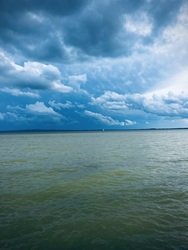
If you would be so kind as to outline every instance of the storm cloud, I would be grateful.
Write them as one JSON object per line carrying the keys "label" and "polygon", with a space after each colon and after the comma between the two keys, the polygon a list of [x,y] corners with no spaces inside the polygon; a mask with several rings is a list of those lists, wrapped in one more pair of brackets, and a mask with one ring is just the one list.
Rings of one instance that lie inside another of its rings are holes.
{"label": "storm cloud", "polygon": [[[95,0],[49,0],[45,1],[39,0],[22,0],[18,1],[10,0],[1,0],[0,5],[0,105],[0,129],[12,128],[11,122],[18,117],[22,117],[22,124],[27,123],[28,129],[28,119],[35,116],[32,126],[43,128],[43,122],[37,119],[37,113],[28,112],[27,107],[35,107],[30,105],[38,105],[42,103],[49,110],[53,109],[57,111],[57,127],[64,128],[80,129],[90,127],[97,128],[96,120],[107,127],[121,128],[127,126],[140,128],[150,126],[150,121],[155,128],[155,121],[163,119],[167,122],[161,126],[172,126],[171,120],[172,116],[177,122],[177,126],[184,126],[184,119],[188,119],[187,106],[188,96],[187,73],[188,65],[187,61],[188,53],[188,19],[187,15],[188,5],[186,0],[155,1],[151,0],[109,0],[103,1]],[[8,106],[22,108],[10,112]],[[52,129],[56,129],[56,122],[52,123]],[[49,112],[45,119],[49,118],[53,114]],[[67,120],[63,122],[64,112]],[[173,121],[173,126],[176,126],[176,122]]]}

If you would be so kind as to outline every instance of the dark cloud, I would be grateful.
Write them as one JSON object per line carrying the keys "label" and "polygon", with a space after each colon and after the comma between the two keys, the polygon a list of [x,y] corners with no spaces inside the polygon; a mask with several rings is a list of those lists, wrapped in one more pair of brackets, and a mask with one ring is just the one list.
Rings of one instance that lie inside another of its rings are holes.
{"label": "dark cloud", "polygon": [[[135,15],[135,19],[139,14],[139,12],[146,12],[150,20],[153,21],[153,31],[150,36],[141,38],[139,38],[144,44],[151,44],[154,37],[158,35],[158,31],[168,25],[172,18],[176,21],[176,16],[183,1],[176,1],[172,0],[168,1],[160,1],[160,3],[155,1],[126,1],[119,0],[115,1],[108,1],[102,3],[98,1],[92,2],[91,7],[87,9],[79,15],[75,16],[75,18],[70,20],[69,19],[65,22],[65,26],[63,32],[66,44],[73,46],[80,49],[85,53],[91,55],[109,57],[128,55],[132,53],[131,49],[138,40],[138,35],[131,34],[125,30],[123,34],[122,32],[124,24],[125,24],[124,15]],[[141,36],[141,30],[139,34]]]}
{"label": "dark cloud", "polygon": [[87,0],[66,0],[60,1],[62,0],[45,0],[47,1],[39,0],[21,0],[17,1],[13,0],[6,1],[8,0],[1,0],[1,4],[0,2],[1,7],[0,12],[9,13],[19,13],[27,11],[34,11],[41,12],[45,11],[50,13],[59,15],[64,16],[69,15],[75,12],[80,10],[87,2]]}
{"label": "dark cloud", "polygon": [[142,1],[133,1],[130,4],[130,1],[108,1],[102,3],[98,1],[93,1],[90,7],[83,12],[82,15],[77,15],[74,19],[68,20],[65,24],[64,35],[66,43],[80,49],[85,53],[90,55],[99,56],[105,56],[110,57],[119,56],[123,54],[125,55],[129,53],[130,46],[129,37],[127,36],[123,42],[122,42],[120,33],[123,25],[122,20],[122,14],[133,12],[138,9],[141,5]]}
{"label": "dark cloud", "polygon": [[63,48],[61,39],[58,37],[57,33],[60,34],[61,19],[67,16],[71,15],[75,12],[79,12],[85,5],[87,1],[85,0],[81,0],[73,1],[75,0],[53,1],[33,1],[35,0],[28,1],[24,0],[16,1],[6,1],[2,0],[0,3],[0,31],[1,35],[0,40],[0,46],[5,49],[15,54],[21,54],[25,57],[38,60],[45,61],[67,60],[66,50]]}
{"label": "dark cloud", "polygon": [[[71,56],[66,52],[66,47],[72,47],[75,55],[83,56],[84,54],[92,56],[113,57],[132,54],[131,50],[137,38],[125,30],[122,34],[122,29],[125,21],[122,16],[133,14],[137,15],[139,11],[146,11],[154,23],[153,29],[157,31],[160,26],[167,25],[170,19],[174,18],[183,1],[178,1],[172,0],[166,1],[162,0],[158,1],[150,1],[142,0],[138,1],[120,0],[106,1],[66,0],[62,1],[58,0],[52,1],[31,0],[29,1],[23,0],[17,1],[9,0],[2,0],[0,4],[0,25],[1,37],[0,42],[3,47],[15,53],[21,53],[30,58],[42,61],[68,61]],[[142,42],[147,44],[152,42],[152,38],[148,36],[147,38],[143,38]]]}
{"label": "dark cloud", "polygon": [[163,0],[158,0],[160,1],[151,1],[151,3],[147,6],[146,10],[150,13],[155,23],[155,29],[160,29],[158,28],[163,27],[169,24],[172,20],[176,21],[176,16],[180,8],[185,1],[186,0],[171,0],[167,1]]}
{"label": "dark cloud", "polygon": [[104,15],[96,14],[89,18],[89,16],[85,17],[78,21],[74,20],[75,21],[69,22],[66,26],[64,33],[65,41],[66,44],[70,45],[82,50],[85,53],[89,55],[102,56],[109,56],[117,53],[116,48],[117,44],[116,39],[117,28],[116,21],[112,22],[108,21],[109,17],[104,17]]}
{"label": "dark cloud", "polygon": [[68,60],[70,56],[67,52],[64,45],[63,45],[61,41],[57,35],[53,33],[49,33],[47,37],[45,36],[43,40],[40,38],[34,37],[36,38],[31,37],[31,39],[27,43],[31,45],[27,47],[24,47],[25,54],[30,58],[45,62],[54,62],[52,61],[58,62],[62,62],[68,61]]}

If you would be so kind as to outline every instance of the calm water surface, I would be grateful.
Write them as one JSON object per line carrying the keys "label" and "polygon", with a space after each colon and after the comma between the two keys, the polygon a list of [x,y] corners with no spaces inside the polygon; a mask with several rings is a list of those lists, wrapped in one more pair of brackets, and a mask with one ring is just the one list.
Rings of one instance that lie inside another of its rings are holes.
{"label": "calm water surface", "polygon": [[75,249],[94,250],[149,249],[174,249],[183,250],[188,249],[188,130],[172,130],[168,131],[138,131],[116,132],[66,133],[36,133],[0,134],[0,249],[46,249],[64,250]]}

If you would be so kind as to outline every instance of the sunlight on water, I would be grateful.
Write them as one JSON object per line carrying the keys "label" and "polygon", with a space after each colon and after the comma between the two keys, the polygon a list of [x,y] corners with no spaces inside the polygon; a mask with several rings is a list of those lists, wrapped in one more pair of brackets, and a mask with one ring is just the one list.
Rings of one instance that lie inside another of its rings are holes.
{"label": "sunlight on water", "polygon": [[187,184],[188,170],[188,130],[175,130],[171,131],[150,131],[87,133],[66,133],[0,134],[0,172],[1,205],[0,216],[1,223],[0,236],[0,249],[7,249],[135,249],[188,249],[188,188]]}

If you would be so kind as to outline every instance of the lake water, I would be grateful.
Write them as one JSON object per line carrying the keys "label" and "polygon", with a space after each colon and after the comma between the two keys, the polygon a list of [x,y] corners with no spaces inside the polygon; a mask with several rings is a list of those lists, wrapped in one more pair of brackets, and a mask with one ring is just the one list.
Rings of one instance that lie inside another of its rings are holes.
{"label": "lake water", "polygon": [[162,130],[158,131],[93,132],[65,133],[10,133],[0,134],[0,249],[65,250],[122,250],[136,249],[153,250],[188,249],[188,130]]}

